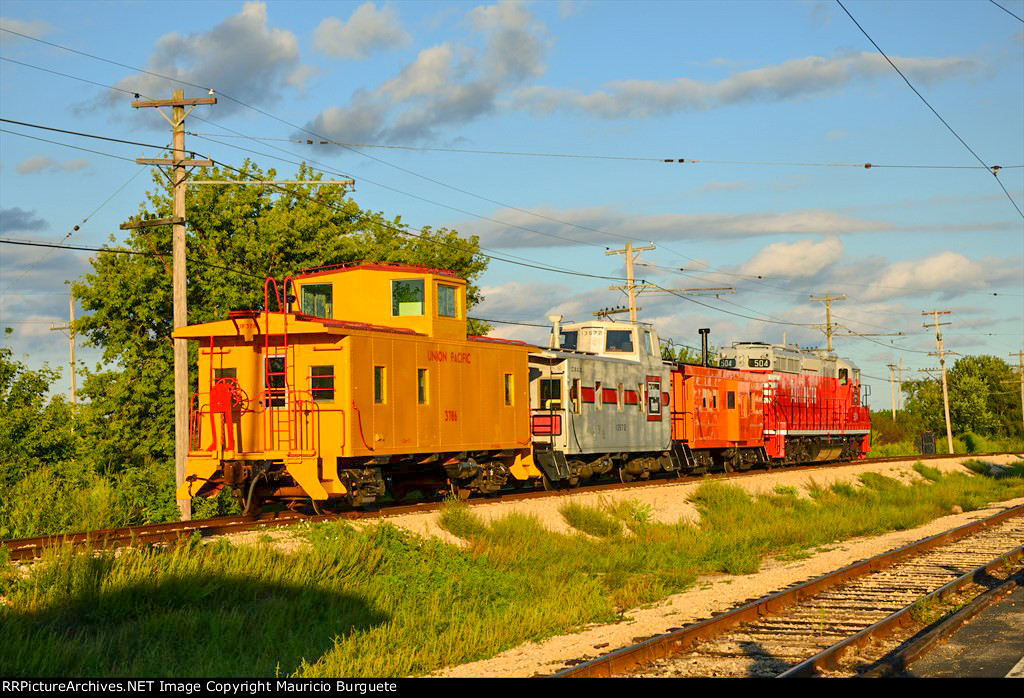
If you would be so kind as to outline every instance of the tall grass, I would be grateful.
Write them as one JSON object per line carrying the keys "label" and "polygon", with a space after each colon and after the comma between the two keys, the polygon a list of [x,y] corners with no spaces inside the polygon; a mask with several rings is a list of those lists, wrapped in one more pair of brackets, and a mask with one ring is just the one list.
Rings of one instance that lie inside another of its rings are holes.
{"label": "tall grass", "polygon": [[[1024,452],[1024,439],[1009,437],[989,437],[968,433],[953,436],[953,446],[954,454],[964,454],[1006,452]],[[919,451],[913,440],[905,440],[892,443],[880,443],[873,441],[870,456],[874,457],[911,456],[919,455]],[[936,453],[941,454],[948,454],[949,450],[946,438],[944,433],[936,433]]]}
{"label": "tall grass", "polygon": [[385,523],[358,530],[345,523],[304,528],[307,546],[284,553],[267,544],[237,548],[225,542],[205,546],[192,541],[171,549],[141,548],[115,554],[73,555],[66,549],[52,553],[25,575],[0,558],[0,676],[397,676],[423,674],[444,666],[487,657],[520,643],[623,617],[624,610],[652,602],[692,585],[701,574],[752,574],[767,554],[800,550],[849,537],[914,526],[947,512],[954,503],[967,510],[991,501],[1024,496],[1024,468],[1003,472],[997,477],[942,473],[920,466],[925,481],[911,486],[868,473],[859,485],[811,486],[811,499],[787,489],[757,496],[717,482],[704,483],[692,498],[702,517],[698,524],[657,522],[650,507],[632,502],[562,509],[567,522],[597,532],[587,536],[551,532],[537,518],[517,513],[485,523],[463,504],[450,505],[440,519],[445,529],[469,542],[464,548],[414,536]]}

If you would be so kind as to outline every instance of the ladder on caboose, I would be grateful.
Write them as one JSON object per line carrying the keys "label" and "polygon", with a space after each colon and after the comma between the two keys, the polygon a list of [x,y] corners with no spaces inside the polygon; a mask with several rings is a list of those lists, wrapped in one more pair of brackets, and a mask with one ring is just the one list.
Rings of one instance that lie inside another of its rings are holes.
{"label": "ladder on caboose", "polygon": [[[298,412],[289,377],[294,350],[290,348],[288,338],[288,323],[287,296],[282,297],[273,276],[265,281],[264,314],[264,397],[263,452],[278,451],[292,452],[298,449],[297,431],[295,422]],[[281,317],[281,332],[271,332],[270,288],[273,284],[274,294]],[[283,283],[285,295],[291,278],[286,277]],[[272,368],[272,361],[279,359],[280,369]],[[283,404],[277,405],[278,400]]]}

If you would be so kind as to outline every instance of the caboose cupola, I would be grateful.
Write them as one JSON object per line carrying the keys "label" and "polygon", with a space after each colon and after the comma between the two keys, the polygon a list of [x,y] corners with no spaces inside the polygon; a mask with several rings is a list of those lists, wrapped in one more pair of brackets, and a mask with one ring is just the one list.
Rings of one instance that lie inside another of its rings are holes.
{"label": "caboose cupola", "polygon": [[466,281],[453,272],[413,266],[358,264],[308,270],[295,279],[300,301],[298,311],[307,316],[335,319],[335,307],[345,307],[345,322],[356,322],[379,326],[409,329],[429,337],[466,340]]}

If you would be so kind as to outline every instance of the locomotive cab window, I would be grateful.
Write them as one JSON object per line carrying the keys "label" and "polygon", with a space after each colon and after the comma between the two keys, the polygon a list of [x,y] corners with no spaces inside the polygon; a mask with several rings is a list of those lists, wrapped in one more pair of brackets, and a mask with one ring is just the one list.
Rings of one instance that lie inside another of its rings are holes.
{"label": "locomotive cab window", "polygon": [[424,316],[424,280],[398,280],[392,281],[392,315],[397,317],[416,316]]}
{"label": "locomotive cab window", "polygon": [[301,312],[306,315],[329,319],[333,319],[333,284],[313,284],[301,286]]}
{"label": "locomotive cab window", "polygon": [[312,366],[311,371],[310,382],[312,397],[314,402],[334,402],[334,366]]}
{"label": "locomotive cab window", "polygon": [[443,284],[439,284],[437,296],[437,313],[439,317],[457,318],[457,291],[456,287]]}
{"label": "locomotive cab window", "polygon": [[848,385],[848,369],[842,367],[839,371],[839,383],[842,385]]}
{"label": "locomotive cab window", "polygon": [[560,332],[559,339],[559,346],[562,348],[572,350],[576,350],[578,345],[578,331],[568,331],[566,332]]}
{"label": "locomotive cab window", "polygon": [[608,330],[606,337],[606,347],[605,351],[611,353],[630,353],[634,352],[633,335],[632,331],[614,330]]}

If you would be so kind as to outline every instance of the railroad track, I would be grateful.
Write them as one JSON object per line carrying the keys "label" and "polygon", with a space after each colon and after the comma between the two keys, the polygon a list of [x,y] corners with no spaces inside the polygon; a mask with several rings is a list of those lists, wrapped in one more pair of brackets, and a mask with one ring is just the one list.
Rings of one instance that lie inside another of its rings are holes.
{"label": "railroad track", "polygon": [[[288,511],[249,516],[220,517],[213,519],[136,526],[114,529],[0,541],[0,545],[8,550],[10,558],[16,562],[40,557],[45,549],[67,544],[77,547],[117,547],[126,545],[167,544],[186,539],[196,534],[205,537],[246,531],[258,528],[288,526],[304,521],[317,522],[345,519],[352,520],[382,518],[435,511],[443,506],[444,502],[427,501],[411,504],[394,503],[371,511],[354,510],[336,514],[310,515]],[[707,475],[663,478],[625,483],[602,483],[555,491],[512,491],[500,494],[500,501],[513,501],[652,486],[663,486],[705,480]],[[848,463],[852,465],[947,458],[946,454],[922,456],[901,456],[862,460]],[[800,471],[809,473],[835,467],[836,463],[818,463],[775,467],[772,472]],[[710,476],[724,480],[758,476],[766,472],[758,469],[728,473],[720,473]],[[480,497],[465,500],[470,507],[499,501],[494,497]],[[972,454],[974,458],[998,455],[1012,455],[1004,453]]]}
{"label": "railroad track", "polygon": [[[951,627],[1024,582],[1024,505],[853,565],[742,606],[719,616],[611,653],[555,674],[559,677],[597,677],[623,675],[646,677],[740,677],[878,675],[897,673],[950,632]],[[922,616],[952,599],[956,605],[981,594],[983,599],[970,603],[950,620],[895,652],[891,651],[922,627]]]}

